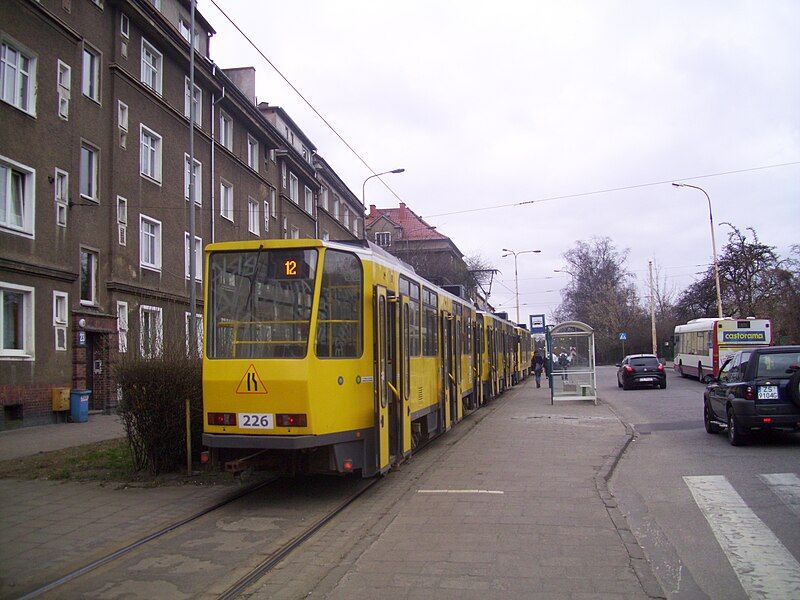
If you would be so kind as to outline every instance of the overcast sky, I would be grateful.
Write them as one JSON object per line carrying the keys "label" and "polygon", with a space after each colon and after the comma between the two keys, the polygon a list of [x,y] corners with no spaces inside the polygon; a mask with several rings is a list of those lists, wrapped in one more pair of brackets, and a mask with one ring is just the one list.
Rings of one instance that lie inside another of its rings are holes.
{"label": "overcast sky", "polygon": [[[514,314],[514,259],[501,257],[503,248],[543,251],[518,257],[522,321],[529,313],[551,312],[559,303],[565,276],[552,272],[564,265],[562,254],[581,239],[608,235],[620,249],[630,248],[629,266],[643,290],[649,258],[660,264],[669,284],[679,293],[712,258],[707,202],[701,191],[666,184],[463,214],[444,213],[679,179],[705,188],[712,198],[715,222],[755,227],[761,239],[786,255],[790,244],[800,242],[800,164],[693,180],[697,176],[800,161],[800,1],[561,2],[304,1],[300,2],[227,0],[220,5],[377,172],[403,166],[407,172],[384,178],[401,199],[456,243],[466,256],[478,252],[502,272],[495,280],[491,301]],[[369,172],[207,0],[200,0],[199,9],[218,31],[211,44],[212,57],[221,67],[256,66],[257,98],[286,109],[357,196]],[[375,179],[367,184],[366,203],[390,208],[400,202]],[[717,225],[718,249],[725,243],[727,228]]]}

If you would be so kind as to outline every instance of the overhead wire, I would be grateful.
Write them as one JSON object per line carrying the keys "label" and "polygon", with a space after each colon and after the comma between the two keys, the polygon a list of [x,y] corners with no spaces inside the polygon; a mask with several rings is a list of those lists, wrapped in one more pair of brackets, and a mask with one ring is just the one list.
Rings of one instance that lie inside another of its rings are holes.
{"label": "overhead wire", "polygon": [[800,160],[791,162],[754,167],[688,177],[673,178],[661,181],[637,184],[612,188],[608,188],[591,191],[542,198],[520,202],[500,204],[496,205],[434,214],[423,216],[427,219],[444,216],[476,212],[535,204],[558,200],[570,199],[613,192],[630,190],[683,181],[688,181],[727,175],[796,165],[800,164]]}
{"label": "overhead wire", "polygon": [[403,201],[401,197],[379,176],[377,171],[371,167],[361,155],[323,115],[270,59],[266,55],[235,22],[219,5],[215,0],[209,0],[222,15],[242,36],[250,45],[270,66],[279,76],[298,96],[321,120],[328,128],[372,174],[378,178],[381,182],[399,201]]}

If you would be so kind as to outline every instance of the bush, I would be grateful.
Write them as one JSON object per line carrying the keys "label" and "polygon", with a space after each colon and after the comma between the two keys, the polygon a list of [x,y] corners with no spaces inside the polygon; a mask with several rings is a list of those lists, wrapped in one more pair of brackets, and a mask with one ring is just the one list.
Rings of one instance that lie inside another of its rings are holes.
{"label": "bush", "polygon": [[186,356],[184,352],[176,348],[165,348],[161,356],[155,358],[125,357],[117,368],[117,381],[122,393],[118,410],[124,425],[136,470],[148,469],[153,475],[176,470],[186,464],[186,439],[185,404],[187,397],[190,402],[192,448],[199,454],[202,431],[202,365],[199,358]]}

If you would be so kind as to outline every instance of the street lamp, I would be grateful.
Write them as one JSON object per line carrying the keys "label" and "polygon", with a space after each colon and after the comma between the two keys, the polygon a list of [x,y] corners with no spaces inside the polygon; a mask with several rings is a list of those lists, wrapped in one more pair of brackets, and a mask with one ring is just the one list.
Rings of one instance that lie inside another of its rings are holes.
{"label": "street lamp", "polygon": [[518,276],[517,261],[518,255],[528,253],[540,253],[542,250],[528,250],[516,252],[509,249],[503,248],[502,251],[508,253],[501,256],[506,257],[510,255],[514,255],[515,273],[515,287],[516,309],[516,323],[519,325],[520,321],[519,306],[520,308],[519,297]]}
{"label": "street lamp", "polygon": [[699,190],[705,194],[708,202],[710,225],[714,267],[715,273],[716,291],[718,315],[719,318],[723,318],[723,312],[721,298],[721,292],[719,270],[719,266],[717,256],[713,218],[712,207],[710,198],[707,192],[701,187],[689,184],[672,182],[672,185],[676,187],[687,187]]}
{"label": "street lamp", "polygon": [[395,174],[404,172],[406,170],[403,168],[398,168],[396,169],[390,170],[383,172],[371,175],[365,179],[362,185],[362,205],[366,206],[365,203],[365,186],[367,181],[375,177],[378,177],[382,175],[389,174]]}

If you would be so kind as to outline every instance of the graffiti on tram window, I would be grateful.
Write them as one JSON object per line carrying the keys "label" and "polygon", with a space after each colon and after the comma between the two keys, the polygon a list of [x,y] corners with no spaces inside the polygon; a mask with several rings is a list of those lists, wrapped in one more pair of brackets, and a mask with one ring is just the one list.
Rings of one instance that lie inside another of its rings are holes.
{"label": "graffiti on tram window", "polygon": [[360,260],[353,254],[328,249],[325,255],[317,317],[316,348],[316,356],[323,358],[335,358],[360,357],[362,350],[362,303],[363,276]]}
{"label": "graffiti on tram window", "polygon": [[[300,358],[305,357],[309,334],[317,256],[317,250],[259,250],[243,252],[213,253],[210,259],[209,296],[209,358]],[[292,275],[286,275],[285,265],[287,261],[293,264]]]}

